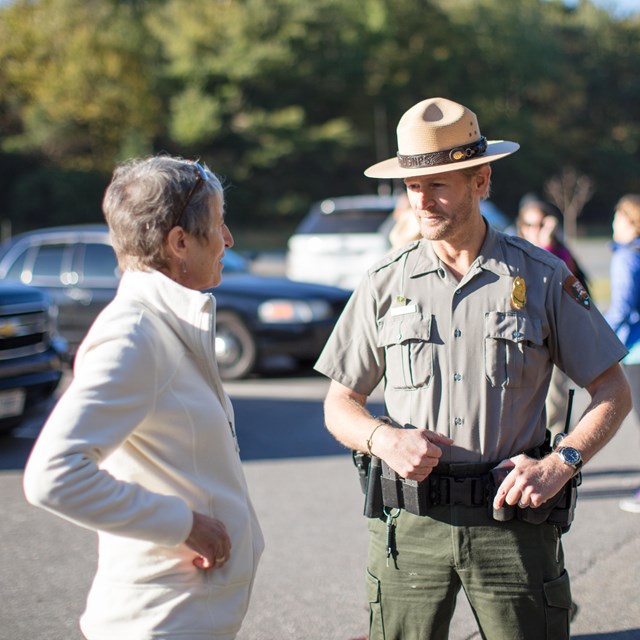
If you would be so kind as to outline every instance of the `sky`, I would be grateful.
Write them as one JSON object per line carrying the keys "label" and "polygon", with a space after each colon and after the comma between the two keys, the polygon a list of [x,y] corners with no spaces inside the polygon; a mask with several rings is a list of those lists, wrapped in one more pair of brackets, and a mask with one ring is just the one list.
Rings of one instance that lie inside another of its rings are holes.
{"label": "sky", "polygon": [[[623,16],[635,13],[640,13],[640,0],[591,0],[597,5],[606,9],[610,9],[613,14],[617,16]],[[576,4],[576,0],[566,0],[566,4]]]}
{"label": "sky", "polygon": [[[594,4],[598,5],[604,8],[610,8],[612,12],[616,15],[624,16],[633,13],[640,13],[640,0],[593,0]],[[576,4],[579,0],[564,0],[569,5]],[[13,0],[0,0],[0,6],[3,5],[8,4]]]}
{"label": "sky", "polygon": [[[592,0],[596,5],[610,9],[614,15],[622,17],[634,13],[640,14],[640,0]],[[565,0],[566,5],[575,5],[579,0]],[[0,6],[8,4],[13,0],[0,0]]]}

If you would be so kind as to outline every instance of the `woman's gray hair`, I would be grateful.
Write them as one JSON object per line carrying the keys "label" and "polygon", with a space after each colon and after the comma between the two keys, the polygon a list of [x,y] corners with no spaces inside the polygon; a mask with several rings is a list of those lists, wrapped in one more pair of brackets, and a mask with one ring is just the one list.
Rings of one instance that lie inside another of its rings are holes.
{"label": "woman's gray hair", "polygon": [[[203,164],[207,179],[193,191],[201,177],[198,167],[193,162],[168,156],[156,156],[147,158],[130,160],[116,167],[103,200],[103,212],[110,230],[110,236],[121,269],[140,270],[165,268],[168,264],[164,249],[164,242],[171,229],[179,225],[192,236],[207,239],[211,228],[210,204],[211,198],[215,198],[217,207],[224,208],[224,190],[219,178]],[[186,202],[191,192],[192,197]]]}

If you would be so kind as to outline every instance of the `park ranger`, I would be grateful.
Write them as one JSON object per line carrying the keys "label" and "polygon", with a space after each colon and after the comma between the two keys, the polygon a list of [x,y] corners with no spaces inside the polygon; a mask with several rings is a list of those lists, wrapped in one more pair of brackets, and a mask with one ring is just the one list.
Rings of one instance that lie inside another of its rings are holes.
{"label": "park ranger", "polygon": [[[434,98],[417,103],[402,116],[397,129],[398,156],[371,166],[364,174],[374,178],[403,179],[424,238],[395,251],[373,266],[353,295],[315,367],[332,380],[325,404],[326,426],[341,443],[370,456],[368,498],[379,496],[375,481],[383,487],[379,505],[368,504],[370,538],[367,583],[371,605],[370,640],[446,640],[457,594],[463,587],[484,636],[490,640],[568,640],[571,593],[559,535],[570,525],[579,470],[614,434],[631,407],[629,389],[618,362],[627,353],[564,262],[521,239],[503,234],[490,227],[480,213],[479,201],[488,195],[492,162],[517,151],[517,143],[485,140],[474,112],[448,99]],[[571,432],[553,449],[545,444],[545,398],[554,364],[590,393],[591,401]],[[366,408],[367,398],[383,378],[386,416],[373,417]]]}

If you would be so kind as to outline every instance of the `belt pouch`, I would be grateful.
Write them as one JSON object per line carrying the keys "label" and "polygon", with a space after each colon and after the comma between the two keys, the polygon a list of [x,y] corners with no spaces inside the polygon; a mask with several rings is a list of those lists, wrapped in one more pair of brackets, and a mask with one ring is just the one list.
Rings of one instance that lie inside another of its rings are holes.
{"label": "belt pouch", "polygon": [[416,480],[402,479],[402,491],[404,499],[404,507],[406,511],[419,516],[423,516],[427,514],[427,495],[428,479],[420,482]]}
{"label": "belt pouch", "polygon": [[569,529],[574,517],[575,508],[577,496],[577,487],[580,482],[579,476],[573,478],[554,496],[539,507],[534,509],[529,507],[517,510],[517,517],[524,522],[532,524],[540,524],[544,522],[558,526],[565,532]]}
{"label": "belt pouch", "polygon": [[504,522],[510,521],[515,517],[516,511],[516,507],[505,502],[501,508],[497,509],[493,507],[493,502],[499,487],[506,476],[510,472],[510,468],[497,467],[492,469],[489,474],[488,493],[488,504],[489,514],[495,521]]}
{"label": "belt pouch", "polygon": [[575,516],[575,511],[577,499],[577,488],[581,483],[581,474],[579,473],[567,483],[561,492],[561,497],[550,513],[548,520],[549,523],[560,527],[565,534],[570,528]]}
{"label": "belt pouch", "polygon": [[366,497],[367,491],[367,486],[369,466],[371,462],[371,457],[365,453],[357,450],[352,450],[352,458],[354,465],[357,469],[362,492]]}
{"label": "belt pouch", "polygon": [[383,514],[383,504],[381,480],[382,464],[381,459],[376,456],[372,456],[368,469],[366,487],[365,503],[364,508],[364,516],[371,518],[380,518]]}
{"label": "belt pouch", "polygon": [[392,508],[404,508],[404,503],[403,489],[400,476],[383,460],[381,466],[382,501],[385,507]]}
{"label": "belt pouch", "polygon": [[429,484],[428,479],[422,482],[415,480],[406,479],[399,476],[386,462],[382,461],[382,471],[381,475],[382,491],[382,499],[385,506],[389,508],[402,508],[412,514],[420,516],[426,515],[427,511],[427,496]]}

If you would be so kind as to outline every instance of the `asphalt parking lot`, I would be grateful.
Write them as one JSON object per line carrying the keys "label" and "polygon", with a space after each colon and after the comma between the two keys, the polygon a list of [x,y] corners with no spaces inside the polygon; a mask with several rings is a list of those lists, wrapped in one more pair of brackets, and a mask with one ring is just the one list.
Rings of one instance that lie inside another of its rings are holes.
{"label": "asphalt parking lot", "polygon": [[[323,426],[322,403],[328,382],[311,372],[305,371],[226,384],[234,403],[244,466],[253,500],[265,533],[267,545],[256,581],[254,594],[239,640],[354,640],[367,634],[368,605],[364,589],[367,531],[357,476],[347,452],[331,438]],[[4,511],[0,523],[2,580],[0,584],[0,640],[81,640],[77,622],[96,563],[95,535],[25,504],[21,484],[24,463],[48,410],[44,408],[12,435],[0,438],[0,496]],[[586,466],[574,525],[564,540],[567,565],[572,577],[573,596],[580,608],[571,632],[574,640],[628,640],[640,638],[640,580],[637,569],[640,552],[640,516],[619,511],[617,502],[640,485],[640,426],[630,416],[612,442]],[[480,635],[468,605],[461,599],[453,621],[450,640],[480,640]],[[586,405],[586,393],[577,392],[574,416]],[[373,404],[381,402],[378,393]]]}

